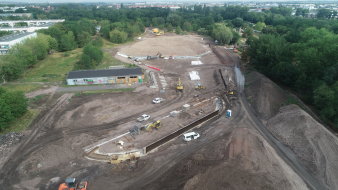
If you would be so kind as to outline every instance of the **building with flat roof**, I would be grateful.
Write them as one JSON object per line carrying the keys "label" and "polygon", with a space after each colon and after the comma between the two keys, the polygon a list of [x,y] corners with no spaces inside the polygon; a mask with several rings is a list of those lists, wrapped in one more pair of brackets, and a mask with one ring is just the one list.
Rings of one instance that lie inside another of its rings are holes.
{"label": "building with flat roof", "polygon": [[36,37],[37,35],[37,33],[35,32],[26,32],[22,33],[17,33],[1,37],[0,38],[0,55],[7,54],[10,48],[17,44],[22,42],[26,39]]}
{"label": "building with flat roof", "polygon": [[69,72],[67,79],[67,85],[79,85],[102,84],[127,84],[142,83],[144,78],[144,75],[141,68],[137,67],[138,68],[118,68],[114,69],[96,70],[87,70],[73,71]]}

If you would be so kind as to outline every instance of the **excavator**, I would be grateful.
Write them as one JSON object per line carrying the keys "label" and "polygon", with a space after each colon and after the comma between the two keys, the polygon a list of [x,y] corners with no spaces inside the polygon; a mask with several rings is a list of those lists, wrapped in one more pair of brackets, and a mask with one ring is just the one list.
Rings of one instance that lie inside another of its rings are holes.
{"label": "excavator", "polygon": [[162,30],[157,29],[159,28],[155,28],[151,30],[153,31],[152,32],[157,36],[160,36],[164,34],[164,31]]}
{"label": "excavator", "polygon": [[145,129],[147,131],[152,131],[153,128],[158,129],[161,127],[161,122],[162,121],[158,120],[154,122],[146,125],[142,128]]}
{"label": "excavator", "polygon": [[204,87],[200,82],[197,82],[195,86],[195,90],[200,90],[205,89],[205,85]]}
{"label": "excavator", "polygon": [[177,91],[181,91],[182,92],[184,88],[182,83],[180,79],[181,78],[179,78],[176,88]]}

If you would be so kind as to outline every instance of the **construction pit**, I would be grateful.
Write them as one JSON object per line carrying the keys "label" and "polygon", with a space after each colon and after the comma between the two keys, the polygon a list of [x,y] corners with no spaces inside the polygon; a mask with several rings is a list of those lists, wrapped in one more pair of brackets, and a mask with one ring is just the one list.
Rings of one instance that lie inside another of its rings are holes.
{"label": "construction pit", "polygon": [[[89,159],[94,160],[110,162],[114,163],[114,159],[118,159],[119,162],[129,158],[127,155],[139,157],[145,154],[145,147],[154,142],[170,134],[183,128],[187,125],[220,108],[219,103],[220,99],[213,97],[207,99],[194,99],[176,109],[162,115],[154,114],[149,120],[141,122],[133,121],[115,127],[114,134],[116,136],[99,141],[99,142],[84,148],[87,153],[86,157]],[[158,122],[158,126],[148,126],[152,124]]]}
{"label": "construction pit", "polygon": [[[89,181],[88,190],[111,189],[293,189],[309,189],[309,181],[304,174],[308,174],[291,163],[289,158],[297,158],[291,153],[280,154],[286,147],[278,148],[271,140],[271,135],[261,132],[266,128],[296,151],[300,149],[297,140],[302,133],[297,133],[298,136],[290,136],[294,124],[299,130],[323,127],[319,124],[306,126],[299,122],[283,124],[289,114],[298,113],[300,108],[286,107],[279,112],[277,108],[283,103],[282,92],[274,89],[273,83],[260,75],[249,78],[245,93],[249,99],[247,103],[242,91],[236,88],[237,76],[234,67],[239,64],[239,57],[223,47],[208,46],[212,42],[197,35],[184,35],[166,34],[161,36],[145,33],[140,40],[112,48],[112,55],[125,62],[139,65],[145,72],[146,79],[145,83],[128,92],[74,95],[73,93],[57,93],[43,106],[47,107],[25,132],[21,142],[2,154],[0,182],[0,189],[13,190],[57,189],[58,185],[68,176]],[[333,189],[337,187],[334,180],[338,175],[334,170],[337,164],[333,161],[338,155],[335,151],[320,152],[315,145],[311,148],[316,154],[316,158],[326,157],[316,164],[313,182],[320,187],[327,185]],[[224,107],[215,115],[189,129],[199,133],[201,138],[186,143],[180,134],[149,151],[143,149],[215,111],[216,107],[215,98],[222,99]],[[128,133],[136,126],[140,127],[157,120],[161,120],[161,128],[148,131],[142,131],[137,135]],[[323,147],[337,147],[336,137],[324,138],[327,130],[317,130],[315,136],[323,137]],[[147,114],[152,117],[144,122],[139,122],[135,119],[143,114]],[[331,168],[329,182],[326,174],[320,171],[322,167]],[[184,87],[183,92],[176,91],[176,85],[180,79]],[[165,100],[159,104],[153,104],[152,99],[160,97]],[[239,90],[236,98],[227,93],[232,89]],[[226,118],[224,109],[232,109],[232,117]],[[303,166],[302,155],[296,155],[300,158],[297,166]],[[288,125],[288,134],[280,129]],[[134,60],[135,56],[146,58],[141,60]],[[205,88],[196,89],[196,84],[199,84]],[[317,141],[311,135],[309,141]],[[309,116],[301,113],[300,118]],[[320,173],[318,181],[315,173]],[[198,76],[200,80],[191,80]],[[314,160],[308,159],[306,163]],[[251,104],[254,110],[250,109]]]}

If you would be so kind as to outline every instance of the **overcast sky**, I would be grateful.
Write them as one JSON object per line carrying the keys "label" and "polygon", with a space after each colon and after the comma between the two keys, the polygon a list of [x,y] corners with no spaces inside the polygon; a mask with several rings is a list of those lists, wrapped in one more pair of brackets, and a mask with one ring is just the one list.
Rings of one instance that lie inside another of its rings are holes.
{"label": "overcast sky", "polygon": [[[163,0],[159,1],[153,0],[14,0],[12,1],[6,0],[4,1],[8,3],[12,2],[16,2],[33,3],[72,3],[91,2],[108,2],[112,3],[121,2],[167,2]],[[232,2],[236,1],[240,2],[249,1],[255,1],[253,0],[169,0],[170,3],[170,1],[173,2]],[[290,0],[255,0],[258,1],[264,1],[275,2],[288,1],[292,1]],[[306,0],[308,1],[314,2],[317,1],[324,1],[322,0]],[[294,1],[302,1],[304,2],[305,0],[291,0]],[[0,0],[0,1],[1,3],[2,1]]]}

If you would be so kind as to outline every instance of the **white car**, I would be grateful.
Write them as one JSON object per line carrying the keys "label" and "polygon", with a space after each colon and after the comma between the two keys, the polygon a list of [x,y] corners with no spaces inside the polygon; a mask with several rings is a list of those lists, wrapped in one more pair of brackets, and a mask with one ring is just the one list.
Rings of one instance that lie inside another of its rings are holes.
{"label": "white car", "polygon": [[183,135],[183,139],[188,142],[189,141],[196,139],[200,137],[200,134],[195,132],[189,132],[184,134]]}
{"label": "white car", "polygon": [[163,100],[163,98],[161,98],[157,97],[159,98],[154,98],[152,102],[155,104],[161,103]]}
{"label": "white car", "polygon": [[145,121],[149,119],[151,117],[149,115],[145,114],[142,115],[138,118],[136,119],[141,122],[141,121]]}

